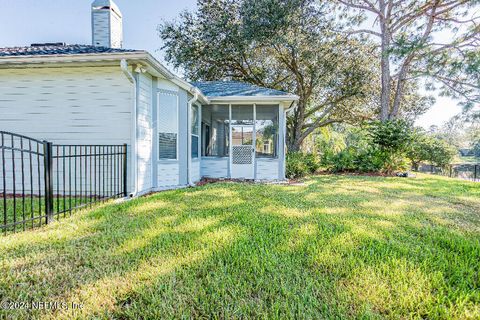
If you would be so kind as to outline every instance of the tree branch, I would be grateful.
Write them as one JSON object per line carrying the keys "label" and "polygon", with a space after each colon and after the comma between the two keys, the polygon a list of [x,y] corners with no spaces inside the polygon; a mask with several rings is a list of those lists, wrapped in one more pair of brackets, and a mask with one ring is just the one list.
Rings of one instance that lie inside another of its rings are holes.
{"label": "tree branch", "polygon": [[377,37],[382,37],[382,34],[378,32],[372,30],[364,29],[358,29],[360,30],[356,30],[340,31],[342,32],[348,34],[346,35],[360,34],[365,33],[373,35]]}
{"label": "tree branch", "polygon": [[369,5],[363,5],[356,3],[352,2],[354,1],[340,0],[336,0],[343,4],[349,7],[368,11],[374,13],[378,15],[383,15],[380,11],[373,6]]}

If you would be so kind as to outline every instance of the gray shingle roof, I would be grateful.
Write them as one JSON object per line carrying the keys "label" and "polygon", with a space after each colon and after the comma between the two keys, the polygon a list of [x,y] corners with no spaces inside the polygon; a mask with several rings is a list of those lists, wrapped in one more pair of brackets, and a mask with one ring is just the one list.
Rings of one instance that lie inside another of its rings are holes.
{"label": "gray shingle roof", "polygon": [[262,87],[243,82],[235,81],[200,81],[198,82],[192,82],[191,84],[196,87],[200,89],[205,96],[210,97],[242,96],[286,96],[291,94],[286,92]]}
{"label": "gray shingle roof", "polygon": [[37,46],[20,47],[0,48],[0,57],[13,56],[27,56],[44,55],[85,54],[114,53],[131,52],[140,52],[141,50],[120,49],[103,47],[98,47],[90,45],[35,45]]}

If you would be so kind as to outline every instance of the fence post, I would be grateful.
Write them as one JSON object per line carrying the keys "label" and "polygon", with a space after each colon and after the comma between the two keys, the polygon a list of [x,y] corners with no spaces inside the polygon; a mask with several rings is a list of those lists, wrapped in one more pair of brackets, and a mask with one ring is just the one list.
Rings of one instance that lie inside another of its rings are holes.
{"label": "fence post", "polygon": [[46,222],[47,224],[53,222],[53,211],[54,205],[53,203],[54,199],[53,190],[53,144],[50,142],[44,140],[44,163],[45,197],[45,202]]}
{"label": "fence post", "polygon": [[450,170],[449,174],[450,178],[452,178],[453,172],[453,165],[450,165],[450,169],[449,172]]}
{"label": "fence post", "polygon": [[476,163],[474,166],[474,181],[478,180],[477,179],[477,169],[478,165]]}
{"label": "fence post", "polygon": [[124,197],[126,197],[128,196],[127,191],[127,176],[128,169],[127,171],[128,166],[127,157],[127,144],[124,144],[123,147],[123,193]]}

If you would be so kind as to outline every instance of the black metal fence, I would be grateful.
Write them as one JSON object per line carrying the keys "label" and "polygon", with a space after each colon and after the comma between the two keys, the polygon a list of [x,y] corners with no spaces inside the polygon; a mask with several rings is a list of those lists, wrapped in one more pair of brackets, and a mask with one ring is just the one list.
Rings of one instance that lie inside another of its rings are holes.
{"label": "black metal fence", "polygon": [[127,145],[59,145],[46,141],[41,141],[14,133],[0,131],[0,161],[1,165],[0,194],[2,212],[0,230],[3,234],[24,230],[49,223],[54,219],[70,215],[73,210],[90,205],[96,202],[127,195]]}
{"label": "black metal fence", "polygon": [[444,168],[428,164],[421,164],[418,171],[421,172],[441,175],[456,178],[478,182],[480,182],[480,164],[453,164],[449,165]]}

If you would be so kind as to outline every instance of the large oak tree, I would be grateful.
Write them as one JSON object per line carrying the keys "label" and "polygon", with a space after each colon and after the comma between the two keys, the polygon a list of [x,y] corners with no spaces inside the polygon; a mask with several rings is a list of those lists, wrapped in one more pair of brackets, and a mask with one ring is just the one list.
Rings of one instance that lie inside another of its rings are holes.
{"label": "large oak tree", "polygon": [[288,128],[287,143],[289,150],[298,150],[303,140],[317,128],[337,122],[353,122],[372,117],[376,107],[374,99],[376,67],[372,56],[374,48],[366,41],[351,38],[341,33],[331,31],[336,29],[333,18],[328,18],[330,7],[313,0],[198,0],[198,10],[191,12],[183,12],[177,21],[164,23],[159,26],[167,61],[181,69],[189,80],[240,80],[297,94],[300,98],[293,115],[289,116],[287,124]]}

